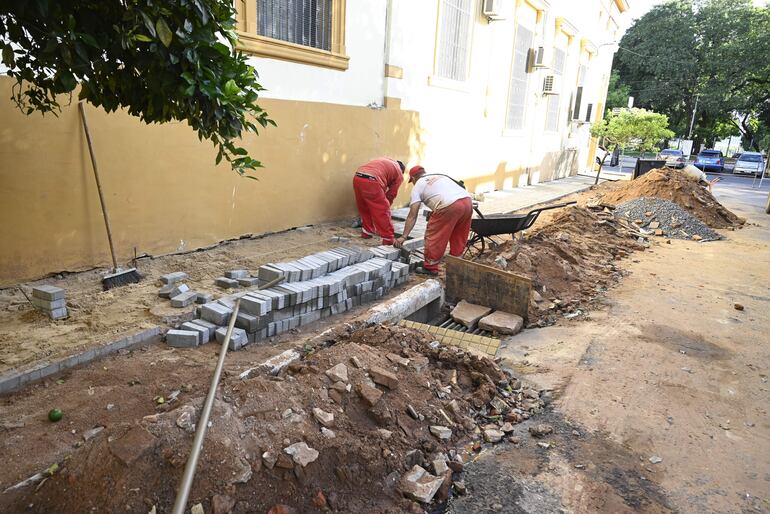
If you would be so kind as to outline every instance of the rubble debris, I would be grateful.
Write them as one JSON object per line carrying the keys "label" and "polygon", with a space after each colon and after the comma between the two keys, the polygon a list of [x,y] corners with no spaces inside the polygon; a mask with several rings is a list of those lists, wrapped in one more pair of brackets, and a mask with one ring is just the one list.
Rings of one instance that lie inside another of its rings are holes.
{"label": "rubble debris", "polygon": [[342,363],[340,363],[335,366],[329,369],[325,373],[334,383],[339,381],[347,383],[348,381],[348,371],[346,365]]}
{"label": "rubble debris", "polygon": [[529,427],[529,432],[533,437],[537,438],[541,438],[552,433],[553,429],[551,425],[545,424],[540,424]]}
{"label": "rubble debris", "polygon": [[739,311],[743,311],[744,310],[744,306],[742,304],[738,303],[734,303],[734,309]]}
{"label": "rubble debris", "polygon": [[375,406],[382,396],[383,392],[378,389],[367,384],[362,382],[363,383],[358,384],[357,389],[358,394],[364,399],[369,406]]}
{"label": "rubble debris", "polygon": [[284,448],[284,452],[292,457],[294,461],[301,466],[304,467],[313,462],[320,456],[318,451],[310,447],[304,442],[299,442]]}
{"label": "rubble debris", "polygon": [[670,238],[680,239],[707,240],[717,240],[722,238],[703,222],[688,212],[682,207],[671,201],[659,198],[639,197],[618,205],[615,210],[615,216],[623,216],[629,219],[634,219],[640,216],[642,211],[650,212],[650,216],[646,216],[640,225],[641,228],[662,230],[660,235],[665,235]]}
{"label": "rubble debris", "polygon": [[400,490],[406,496],[422,503],[430,503],[438,491],[444,481],[443,477],[439,477],[432,475],[419,465],[415,465],[411,470],[404,475],[400,483]]}
{"label": "rubble debris", "polygon": [[450,440],[452,436],[452,430],[447,427],[438,425],[431,425],[430,428],[430,432],[439,439],[445,441]]}
{"label": "rubble debris", "polygon": [[398,387],[399,381],[396,375],[382,368],[378,367],[372,367],[369,371],[373,381],[377,384],[384,386],[390,389],[395,389]]}
{"label": "rubble debris", "polygon": [[491,428],[484,430],[484,438],[486,442],[493,443],[497,443],[501,441],[505,434],[502,430],[494,429]]}

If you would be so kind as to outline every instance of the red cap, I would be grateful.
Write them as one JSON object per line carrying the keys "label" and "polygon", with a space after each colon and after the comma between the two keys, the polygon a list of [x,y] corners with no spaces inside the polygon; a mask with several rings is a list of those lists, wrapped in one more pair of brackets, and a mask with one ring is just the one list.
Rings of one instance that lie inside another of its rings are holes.
{"label": "red cap", "polygon": [[415,165],[417,166],[412,167],[409,172],[409,177],[410,177],[409,181],[412,182],[414,181],[414,178],[417,174],[425,172],[425,168],[420,165]]}

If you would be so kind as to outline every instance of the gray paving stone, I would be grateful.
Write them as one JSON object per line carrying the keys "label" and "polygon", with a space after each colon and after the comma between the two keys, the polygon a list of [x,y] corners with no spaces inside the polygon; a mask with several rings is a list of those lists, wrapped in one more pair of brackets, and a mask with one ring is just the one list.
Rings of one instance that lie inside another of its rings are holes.
{"label": "gray paving stone", "polygon": [[258,278],[266,283],[277,279],[281,277],[285,276],[285,272],[281,269],[277,268],[272,264],[266,264],[258,268]]}
{"label": "gray paving stone", "polygon": [[258,285],[259,285],[259,279],[256,277],[247,277],[243,278],[238,278],[237,280],[240,285],[244,287],[254,287]]}
{"label": "gray paving stone", "polygon": [[187,279],[188,275],[184,272],[175,272],[169,273],[161,276],[160,281],[164,284],[171,284]]}
{"label": "gray paving stone", "polygon": [[255,297],[262,297],[271,299],[272,303],[272,309],[276,310],[284,308],[286,305],[286,294],[277,290],[273,288],[264,289],[253,292]]}
{"label": "gray paving stone", "polygon": [[228,278],[237,280],[238,279],[245,278],[249,277],[249,272],[246,270],[230,270],[225,272],[225,277]]}
{"label": "gray paving stone", "polygon": [[321,316],[321,312],[317,310],[311,311],[304,314],[300,315],[300,319],[299,324],[301,327],[314,322],[320,320]]}
{"label": "gray paving stone", "polygon": [[226,325],[232,313],[232,309],[227,307],[226,306],[216,302],[211,302],[201,306],[201,312],[200,317],[204,320],[217,325]]}
{"label": "gray paving stone", "polygon": [[185,307],[194,303],[197,297],[197,293],[193,291],[187,291],[172,297],[171,300],[171,306],[179,308]]}
{"label": "gray paving stone", "polygon": [[195,319],[186,323],[191,323],[199,326],[207,330],[208,335],[205,339],[205,343],[211,341],[214,337],[215,332],[218,326],[212,323],[202,319]]}
{"label": "gray paving stone", "polygon": [[65,297],[65,290],[59,287],[48,285],[40,285],[32,287],[32,296],[43,300],[52,301],[63,300]]}
{"label": "gray paving stone", "polygon": [[60,308],[48,311],[47,314],[51,320],[56,320],[66,318],[68,315],[68,311],[66,307]]}
{"label": "gray paving stone", "polygon": [[204,304],[209,302],[213,299],[213,295],[210,293],[201,293],[199,292],[196,297],[195,303],[200,304]]}
{"label": "gray paving stone", "polygon": [[210,338],[210,333],[207,328],[193,322],[189,321],[181,324],[179,328],[180,330],[193,331],[198,333],[199,337],[198,344],[204,344],[209,342]]}
{"label": "gray paving stone", "polygon": [[257,316],[261,316],[266,314],[272,310],[272,302],[270,299],[257,297],[250,294],[247,294],[241,298],[241,305],[240,309],[251,315]]}
{"label": "gray paving stone", "polygon": [[[238,350],[249,343],[247,332],[242,329],[234,327],[228,346],[229,350]],[[220,327],[215,333],[216,340],[220,343],[223,343],[226,337],[227,327]]]}
{"label": "gray paving stone", "polygon": [[162,298],[169,299],[172,291],[176,290],[176,285],[174,284],[165,284],[160,288],[158,292],[158,296]]}
{"label": "gray paving stone", "polygon": [[166,334],[166,343],[173,347],[194,347],[198,346],[200,339],[200,333],[196,330],[183,330],[171,329]]}
{"label": "gray paving stone", "polygon": [[219,277],[215,279],[215,285],[226,289],[230,288],[234,288],[239,286],[238,281],[236,280],[225,277]]}
{"label": "gray paving stone", "polygon": [[61,299],[50,301],[33,296],[29,299],[33,305],[41,309],[48,311],[59,309],[66,307],[66,299],[63,298]]}

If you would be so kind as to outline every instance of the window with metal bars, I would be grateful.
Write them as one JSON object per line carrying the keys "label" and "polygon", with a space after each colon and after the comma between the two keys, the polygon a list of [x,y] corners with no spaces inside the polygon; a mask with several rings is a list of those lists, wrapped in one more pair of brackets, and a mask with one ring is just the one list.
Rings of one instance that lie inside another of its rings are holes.
{"label": "window with metal bars", "polygon": [[468,75],[471,31],[473,18],[472,11],[474,0],[442,0],[439,31],[436,68],[435,72],[437,76],[456,81],[465,81]]}
{"label": "window with metal bars", "polygon": [[575,100],[573,112],[572,119],[576,120],[580,120],[580,111],[583,94],[586,72],[587,74],[587,68],[584,64],[579,67],[578,76],[577,87],[575,95]]}
{"label": "window with metal bars", "polygon": [[519,24],[516,30],[514,45],[513,59],[510,78],[506,119],[506,128],[510,130],[520,130],[524,128],[526,101],[527,97],[529,57],[534,35],[534,32]]}
{"label": "window with metal bars", "polygon": [[[546,131],[557,131],[559,127],[560,90],[555,92],[558,94],[553,94],[548,97],[548,100],[546,116]],[[566,53],[563,49],[555,48],[554,49],[552,69],[552,73],[557,76],[561,76],[563,75],[566,63]]]}
{"label": "window with metal bars", "polygon": [[262,36],[310,47],[331,51],[332,47],[332,0],[257,0],[257,33]]}

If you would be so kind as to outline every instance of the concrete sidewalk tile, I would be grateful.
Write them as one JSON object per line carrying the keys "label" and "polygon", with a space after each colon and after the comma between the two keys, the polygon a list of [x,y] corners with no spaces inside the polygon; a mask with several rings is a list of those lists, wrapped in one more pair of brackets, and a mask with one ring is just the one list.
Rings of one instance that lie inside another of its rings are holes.
{"label": "concrete sidewalk tile", "polygon": [[193,291],[187,291],[172,297],[171,298],[171,306],[173,307],[180,308],[185,307],[194,303],[197,297],[197,292]]}
{"label": "concrete sidewalk tile", "polygon": [[166,343],[173,347],[186,348],[198,346],[200,339],[200,333],[196,330],[185,330],[171,329],[166,334]]}
{"label": "concrete sidewalk tile", "polygon": [[200,304],[204,304],[209,302],[212,301],[213,297],[214,296],[210,293],[203,293],[199,292],[196,297],[195,303]]}
{"label": "concrete sidewalk tile", "polygon": [[285,276],[285,274],[283,270],[277,268],[272,264],[271,263],[260,266],[257,271],[257,275],[260,281],[269,282],[279,278]]}
{"label": "concrete sidewalk tile", "polygon": [[46,312],[50,319],[55,320],[66,318],[68,315],[68,311],[66,307],[63,307],[55,309]]}
{"label": "concrete sidewalk tile", "polygon": [[207,328],[193,322],[189,321],[181,324],[179,328],[181,330],[194,331],[198,333],[199,337],[198,344],[204,344],[209,342],[211,334]]}
{"label": "concrete sidewalk tile", "polygon": [[237,279],[249,277],[250,275],[248,271],[240,269],[241,270],[231,270],[224,272],[224,276],[228,278],[237,280]]}
{"label": "concrete sidewalk tile", "polygon": [[187,279],[188,275],[184,272],[175,272],[171,273],[165,274],[160,277],[160,281],[164,284],[170,284],[178,282]]}
{"label": "concrete sidewalk tile", "polygon": [[204,320],[217,325],[223,325],[227,323],[233,311],[224,305],[216,302],[211,302],[201,306],[201,318]]}
{"label": "concrete sidewalk tile", "polygon": [[43,300],[52,301],[63,300],[65,297],[65,290],[59,287],[48,285],[40,285],[32,287],[32,296]]}
{"label": "concrete sidewalk tile", "polygon": [[215,285],[226,289],[230,288],[234,288],[239,286],[237,280],[232,279],[225,277],[219,277],[215,279]]}
{"label": "concrete sidewalk tile", "polygon": [[58,309],[66,307],[66,299],[62,298],[57,300],[47,300],[32,296],[30,300],[33,305],[41,309],[49,311]]}
{"label": "concrete sidewalk tile", "polygon": [[214,338],[214,334],[218,326],[212,323],[202,319],[194,319],[188,323],[191,323],[200,326],[206,329],[208,332],[207,342]]}
{"label": "concrete sidewalk tile", "polygon": [[272,310],[272,301],[268,298],[260,297],[250,294],[248,294],[241,298],[241,310],[255,316],[263,316]]}
{"label": "concrete sidewalk tile", "polygon": [[256,277],[245,277],[243,278],[238,278],[237,280],[239,284],[243,287],[254,287],[258,285],[260,280]]}

